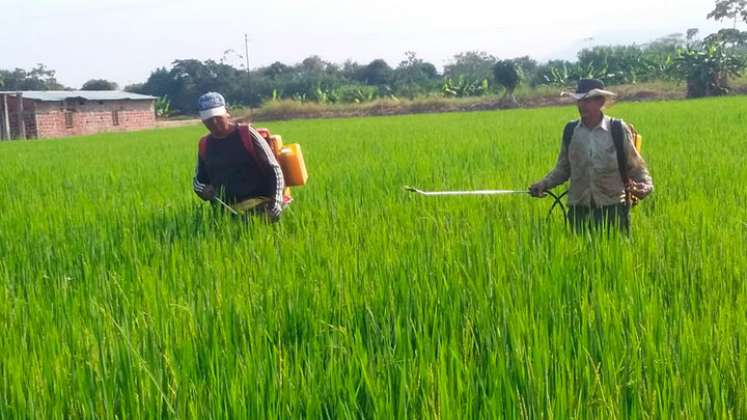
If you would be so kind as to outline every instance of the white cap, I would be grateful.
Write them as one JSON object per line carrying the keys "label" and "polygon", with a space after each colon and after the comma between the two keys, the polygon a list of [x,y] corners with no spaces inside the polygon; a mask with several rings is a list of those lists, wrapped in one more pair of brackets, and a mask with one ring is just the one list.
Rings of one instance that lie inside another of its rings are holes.
{"label": "white cap", "polygon": [[221,106],[219,107],[213,108],[202,111],[201,110],[199,114],[202,121],[218,116],[223,116],[228,114],[225,106]]}

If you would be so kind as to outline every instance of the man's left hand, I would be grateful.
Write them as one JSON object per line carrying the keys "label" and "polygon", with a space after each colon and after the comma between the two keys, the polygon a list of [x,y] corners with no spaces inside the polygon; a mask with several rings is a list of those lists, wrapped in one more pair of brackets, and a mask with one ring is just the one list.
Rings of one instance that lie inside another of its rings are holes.
{"label": "man's left hand", "polygon": [[628,192],[639,200],[644,198],[652,191],[645,183],[641,183],[633,181],[630,181],[626,187],[627,192]]}

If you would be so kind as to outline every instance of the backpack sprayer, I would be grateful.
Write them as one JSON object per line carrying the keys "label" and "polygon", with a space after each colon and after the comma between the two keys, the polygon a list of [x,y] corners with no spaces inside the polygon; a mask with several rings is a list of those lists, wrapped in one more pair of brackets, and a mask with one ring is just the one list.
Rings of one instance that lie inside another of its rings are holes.
{"label": "backpack sprayer", "polygon": [[[425,191],[409,186],[404,186],[405,191],[412,192],[424,196],[458,196],[481,195],[505,195],[530,194],[529,190],[477,190],[455,191]],[[548,213],[548,218],[551,216],[554,209],[559,206],[565,218],[567,211],[561,200],[567,193],[566,191],[559,196],[550,191],[542,192],[554,200],[552,205]]]}

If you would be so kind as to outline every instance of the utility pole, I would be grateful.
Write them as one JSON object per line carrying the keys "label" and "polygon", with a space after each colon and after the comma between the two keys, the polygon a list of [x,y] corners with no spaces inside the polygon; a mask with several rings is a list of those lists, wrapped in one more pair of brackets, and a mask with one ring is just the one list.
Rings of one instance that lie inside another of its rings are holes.
{"label": "utility pole", "polygon": [[246,68],[248,74],[250,70],[249,65],[250,67],[249,56],[248,38],[248,34],[245,33],[245,48]]}
{"label": "utility pole", "polygon": [[251,107],[251,81],[250,66],[249,55],[248,38],[248,34],[244,33],[245,43],[245,57],[246,61],[247,81],[247,86],[250,103],[250,109]]}

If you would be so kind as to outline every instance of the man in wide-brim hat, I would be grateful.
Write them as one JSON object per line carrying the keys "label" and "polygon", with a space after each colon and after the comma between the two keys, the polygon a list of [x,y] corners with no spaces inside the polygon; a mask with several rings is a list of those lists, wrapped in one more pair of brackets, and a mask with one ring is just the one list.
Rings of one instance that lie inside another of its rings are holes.
{"label": "man in wide-brim hat", "polygon": [[540,181],[530,186],[530,193],[536,197],[543,197],[546,191],[569,180],[568,201],[569,207],[568,220],[577,231],[587,227],[616,226],[626,233],[630,229],[630,208],[633,203],[644,198],[653,191],[653,184],[645,162],[634,145],[631,128],[621,120],[615,120],[605,115],[603,110],[612,105],[617,95],[606,89],[604,84],[598,80],[585,79],[579,81],[575,92],[563,92],[562,95],[575,99],[581,119],[566,124],[563,140],[555,168]]}

